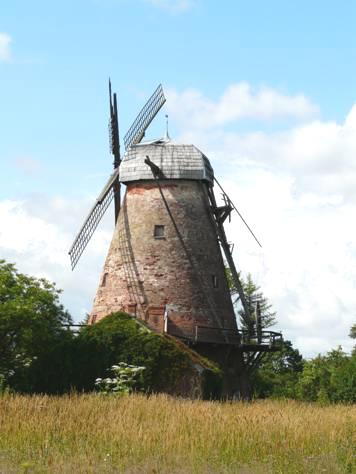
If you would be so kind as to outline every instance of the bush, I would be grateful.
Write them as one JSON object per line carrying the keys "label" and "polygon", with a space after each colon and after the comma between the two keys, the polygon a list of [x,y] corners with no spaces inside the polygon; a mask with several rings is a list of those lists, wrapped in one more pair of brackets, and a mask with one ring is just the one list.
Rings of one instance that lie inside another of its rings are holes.
{"label": "bush", "polygon": [[[138,388],[150,392],[161,392],[174,393],[178,391],[183,378],[189,376],[193,371],[192,356],[199,363],[207,368],[207,362],[197,354],[168,336],[157,334],[151,331],[141,322],[122,312],[117,312],[106,317],[94,325],[84,327],[75,339],[76,353],[75,368],[73,376],[73,381],[77,390],[93,391],[95,379],[104,375],[106,369],[119,361],[136,366],[144,366],[145,370],[141,376],[142,381]],[[211,370],[206,370],[206,396],[211,397],[213,391],[217,392],[220,380],[220,374],[217,368],[211,364]]]}
{"label": "bush", "polygon": [[76,334],[68,330],[63,330],[60,339],[56,340],[37,357],[26,370],[26,383],[18,383],[14,388],[20,392],[35,393],[62,394],[73,391],[88,392],[95,390],[95,379],[107,377],[107,369],[120,362],[131,365],[146,367],[134,388],[147,393],[160,392],[175,394],[184,392],[189,385],[197,382],[197,373],[196,364],[200,364],[203,380],[202,395],[206,398],[218,398],[221,392],[222,378],[219,369],[183,344],[168,336],[152,332],[143,323],[124,313],[118,312],[106,317],[94,325],[84,327]]}
{"label": "bush", "polygon": [[254,389],[254,394],[256,398],[296,398],[296,393],[298,380],[303,368],[304,361],[302,356],[297,349],[294,349],[291,342],[286,340],[284,341],[280,351],[273,352],[265,354],[259,367],[252,377],[252,382]]}
{"label": "bush", "polygon": [[337,402],[356,402],[356,355],[349,356],[340,348],[330,351],[325,356],[320,355],[313,359],[305,363],[303,371],[299,379],[297,387],[297,395],[301,400],[312,401],[318,401],[322,403]]}

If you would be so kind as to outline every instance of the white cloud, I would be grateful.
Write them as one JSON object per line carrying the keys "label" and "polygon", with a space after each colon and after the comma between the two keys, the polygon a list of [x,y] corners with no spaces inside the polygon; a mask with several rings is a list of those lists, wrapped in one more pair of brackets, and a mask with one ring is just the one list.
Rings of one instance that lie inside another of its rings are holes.
{"label": "white cloud", "polygon": [[[278,326],[302,351],[306,355],[312,355],[316,352],[328,350],[340,344],[349,351],[352,344],[348,337],[349,329],[356,319],[356,244],[354,238],[354,216],[356,212],[356,203],[347,205],[341,200],[325,201],[316,194],[312,198],[300,190],[300,195],[296,195],[296,182],[290,175],[271,171],[252,169],[242,172],[240,168],[234,174],[230,168],[230,176],[222,180],[228,193],[249,223],[262,243],[263,248],[259,249],[236,215],[227,227],[227,235],[237,245],[234,253],[235,261],[244,274],[250,271],[277,311],[279,322]],[[319,340],[318,344],[312,344],[311,340]]]}
{"label": "white cloud", "polygon": [[189,89],[180,93],[172,89],[167,91],[167,109],[173,112],[176,120],[185,127],[193,129],[203,129],[223,126],[228,123],[246,118],[264,121],[273,119],[290,118],[300,120],[309,119],[318,115],[318,107],[312,103],[302,94],[291,96],[283,94],[273,89],[265,87],[255,90],[245,81],[229,86],[217,101],[210,100],[195,89]]}
{"label": "white cloud", "polygon": [[11,47],[12,38],[6,33],[0,32],[0,62],[9,62],[11,59],[11,52],[10,45]]}
{"label": "white cloud", "polygon": [[186,11],[190,9],[196,4],[196,0],[146,0],[146,1],[154,6],[162,9],[171,13],[181,13]]}
{"label": "white cloud", "polygon": [[92,202],[84,201],[79,203],[60,198],[49,199],[48,196],[33,196],[23,201],[0,201],[0,258],[15,263],[19,271],[39,277],[44,277],[56,283],[58,288],[64,289],[61,298],[63,303],[70,311],[75,320],[80,320],[91,310],[91,306],[106,250],[110,242],[112,231],[112,216],[108,214],[107,218],[101,223],[74,272],[71,271],[68,253],[71,244]]}
{"label": "white cloud", "polygon": [[241,134],[237,133],[222,133],[214,138],[210,136],[208,144],[220,157],[223,153],[234,166],[243,167],[261,168],[289,174],[295,181],[295,193],[307,193],[329,201],[342,199],[347,200],[356,198],[356,162],[354,158],[356,151],[356,104],[351,110],[344,123],[313,121],[287,130],[283,132],[271,133],[262,132]]}

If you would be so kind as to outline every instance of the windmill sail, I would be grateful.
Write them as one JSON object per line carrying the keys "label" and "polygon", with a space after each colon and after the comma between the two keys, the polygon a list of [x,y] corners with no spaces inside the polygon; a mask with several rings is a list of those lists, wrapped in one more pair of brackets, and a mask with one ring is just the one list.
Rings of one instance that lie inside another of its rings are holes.
{"label": "windmill sail", "polygon": [[[111,82],[109,78],[109,87],[110,109],[109,132],[109,136],[110,150],[114,158],[113,166],[115,170],[119,167],[121,162],[120,147],[119,131],[118,122],[117,99],[116,93],[112,94],[111,86]],[[121,190],[119,178],[117,177],[116,181],[113,183],[114,191],[115,222],[116,224],[120,212],[121,202]]]}
{"label": "windmill sail", "polygon": [[142,109],[126,134],[124,138],[124,144],[126,150],[131,146],[136,144],[140,142],[144,136],[146,130],[163,105],[166,101],[163,90],[162,85],[160,84]]}
{"label": "windmill sail", "polygon": [[109,79],[109,87],[110,109],[109,132],[110,151],[114,156],[114,168],[120,165],[121,158],[120,153],[120,146],[119,133],[118,122],[117,101],[117,97],[115,92],[112,96],[111,86],[111,82]]}
{"label": "windmill sail", "polygon": [[114,185],[118,178],[119,168],[114,172],[111,176],[90,212],[85,221],[73,243],[69,252],[72,270],[74,269],[78,261],[105,212],[109,206],[114,196]]}
{"label": "windmill sail", "polygon": [[[73,243],[69,252],[72,270],[74,269],[79,259],[108,207],[114,198],[115,203],[115,222],[117,222],[120,209],[120,192],[119,169],[121,161],[117,105],[117,100],[116,93],[112,94],[110,79],[109,81],[110,111],[109,130],[110,150],[114,157],[114,171],[90,212]],[[130,128],[124,139],[126,149],[142,140],[146,130],[158,112],[166,101],[163,91],[162,85],[159,85],[140,112]]]}

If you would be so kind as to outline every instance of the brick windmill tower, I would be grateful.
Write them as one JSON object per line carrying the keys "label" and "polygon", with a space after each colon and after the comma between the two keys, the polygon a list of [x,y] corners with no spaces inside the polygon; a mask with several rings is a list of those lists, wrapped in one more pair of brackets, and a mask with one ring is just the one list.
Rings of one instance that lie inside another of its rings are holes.
{"label": "brick windmill tower", "polygon": [[[116,94],[112,96],[110,83],[110,124],[111,150],[114,157],[114,172],[107,183],[76,238],[69,253],[73,269],[113,198],[115,203],[115,230],[101,276],[89,322],[93,324],[112,312],[124,311],[145,321],[152,330],[170,334],[196,346],[209,356],[213,344],[215,353],[225,354],[227,345],[241,353],[252,353],[255,362],[261,353],[274,347],[276,333],[262,331],[258,309],[251,315],[225,233],[223,224],[235,207],[220,186],[223,195],[224,205],[218,207],[214,193],[214,182],[219,186],[208,158],[193,145],[177,144],[170,140],[167,132],[163,139],[141,143],[147,128],[165,102],[163,90],[160,85],[143,108],[124,138],[125,152],[121,158],[119,137]],[[223,253],[238,292],[248,331],[239,331],[227,281]],[[121,203],[120,184],[126,185],[126,192]]]}

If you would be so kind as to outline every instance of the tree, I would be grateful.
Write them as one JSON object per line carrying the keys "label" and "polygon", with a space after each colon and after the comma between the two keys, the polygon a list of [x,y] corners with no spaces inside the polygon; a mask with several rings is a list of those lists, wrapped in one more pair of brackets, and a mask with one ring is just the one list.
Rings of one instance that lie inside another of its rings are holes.
{"label": "tree", "polygon": [[[341,402],[356,403],[356,353],[355,348],[350,356],[342,350],[341,345],[338,348],[330,351],[324,355],[319,355],[312,359],[305,362],[296,387],[296,392],[297,398],[308,401],[317,401],[325,403],[334,402]],[[350,338],[356,338],[356,324],[351,327],[350,334]]]}
{"label": "tree", "polygon": [[[349,337],[353,339],[356,339],[356,324],[354,324],[350,329]],[[353,355],[356,355],[356,344],[353,349]]]}
{"label": "tree", "polygon": [[[262,329],[272,327],[276,322],[276,312],[272,311],[272,306],[264,296],[259,287],[253,282],[251,274],[248,274],[245,282],[243,279],[242,283],[250,314],[254,314],[256,307],[257,301],[260,305],[261,317],[261,321]],[[241,324],[244,322],[244,310],[240,308],[239,312]]]}
{"label": "tree", "polygon": [[[261,325],[263,329],[273,326],[277,322],[276,317],[276,312],[272,311],[272,306],[260,290],[260,287],[253,282],[250,272],[247,276],[246,280],[241,279],[241,281],[248,307],[250,315],[254,315],[256,310],[256,304],[259,303],[261,314]],[[236,286],[235,286],[230,269],[226,267],[226,276],[235,307],[239,304],[239,297]],[[251,329],[247,327],[245,314],[243,308],[236,310],[239,317],[241,328],[246,330]]]}
{"label": "tree", "polygon": [[356,354],[353,354],[336,370],[332,373],[331,382],[334,389],[331,394],[331,400],[338,401],[356,403]]}
{"label": "tree", "polygon": [[64,338],[70,333],[64,329],[62,325],[71,322],[70,315],[59,302],[60,291],[51,283],[44,279],[31,277],[18,272],[13,264],[0,260],[0,375],[11,385],[24,387],[26,376],[31,366]]}
{"label": "tree", "polygon": [[268,353],[262,360],[258,369],[253,376],[253,383],[255,396],[259,398],[275,397],[296,398],[296,389],[300,374],[303,370],[304,363],[303,358],[298,349],[294,349],[290,341],[284,341],[279,351]]}
{"label": "tree", "polygon": [[342,401],[345,402],[356,402],[356,355],[349,356],[345,353],[340,346],[338,348],[329,352],[325,356],[320,355],[306,362],[298,383],[297,390],[297,394],[300,399],[309,401],[332,402]]}

